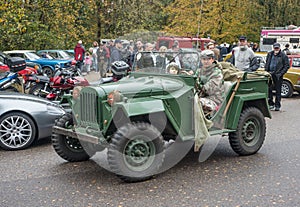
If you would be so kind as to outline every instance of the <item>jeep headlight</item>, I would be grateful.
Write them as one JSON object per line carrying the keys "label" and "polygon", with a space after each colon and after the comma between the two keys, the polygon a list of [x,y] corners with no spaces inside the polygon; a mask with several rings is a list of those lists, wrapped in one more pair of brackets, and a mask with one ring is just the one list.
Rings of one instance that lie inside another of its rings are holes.
{"label": "jeep headlight", "polygon": [[110,92],[107,97],[107,101],[110,106],[111,106],[116,102],[118,102],[122,100],[122,96],[120,92],[116,90],[115,90],[111,92]]}

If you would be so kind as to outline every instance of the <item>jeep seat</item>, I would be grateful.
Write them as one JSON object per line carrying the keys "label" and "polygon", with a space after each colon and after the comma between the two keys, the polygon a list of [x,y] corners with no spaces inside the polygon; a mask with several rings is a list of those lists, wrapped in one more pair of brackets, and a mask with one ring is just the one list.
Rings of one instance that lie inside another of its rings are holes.
{"label": "jeep seat", "polygon": [[229,81],[224,81],[224,92],[226,97],[233,84],[233,82]]}

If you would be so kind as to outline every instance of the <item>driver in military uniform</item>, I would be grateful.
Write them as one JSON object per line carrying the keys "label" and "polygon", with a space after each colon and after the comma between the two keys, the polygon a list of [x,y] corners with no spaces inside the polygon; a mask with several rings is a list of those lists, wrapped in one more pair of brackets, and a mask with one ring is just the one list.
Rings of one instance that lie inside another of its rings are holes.
{"label": "driver in military uniform", "polygon": [[216,61],[214,56],[214,52],[210,50],[205,50],[200,53],[200,58],[202,65],[202,67],[196,71],[198,86],[199,91],[198,93],[200,100],[204,113],[209,113],[217,111],[219,107],[222,103],[224,99],[224,83],[222,69],[221,65]]}

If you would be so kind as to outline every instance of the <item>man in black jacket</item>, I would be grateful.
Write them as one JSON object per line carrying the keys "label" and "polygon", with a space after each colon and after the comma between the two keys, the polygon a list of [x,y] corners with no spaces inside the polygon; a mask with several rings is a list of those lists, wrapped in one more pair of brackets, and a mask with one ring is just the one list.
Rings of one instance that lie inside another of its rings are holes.
{"label": "man in black jacket", "polygon": [[121,52],[123,51],[121,51],[123,47],[122,42],[121,40],[117,39],[116,39],[114,43],[115,45],[112,49],[111,51],[110,62],[113,63],[116,61],[121,61],[122,59],[122,54]]}
{"label": "man in black jacket", "polygon": [[[290,67],[289,62],[287,55],[283,52],[281,51],[279,43],[274,43],[273,47],[273,51],[270,51],[267,56],[265,68],[266,72],[267,70],[272,76],[273,84],[274,85],[269,87],[269,101],[268,99],[270,110],[280,111],[281,103],[281,88],[284,74],[286,73],[289,68]],[[275,95],[276,96],[275,100],[274,104],[273,97],[273,92],[272,94],[273,86],[276,92]]]}

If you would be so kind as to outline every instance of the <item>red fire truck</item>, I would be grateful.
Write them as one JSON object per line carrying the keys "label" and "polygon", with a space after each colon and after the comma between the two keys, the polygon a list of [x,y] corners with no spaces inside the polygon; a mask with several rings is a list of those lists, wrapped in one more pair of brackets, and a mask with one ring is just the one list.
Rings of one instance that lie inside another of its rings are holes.
{"label": "red fire truck", "polygon": [[189,37],[175,36],[160,36],[159,38],[158,36],[156,47],[157,51],[161,46],[165,46],[169,49],[173,47],[172,46],[176,40],[179,44],[179,47],[182,48],[193,48],[197,49],[204,50],[207,44],[212,41],[211,39],[207,38]]}

